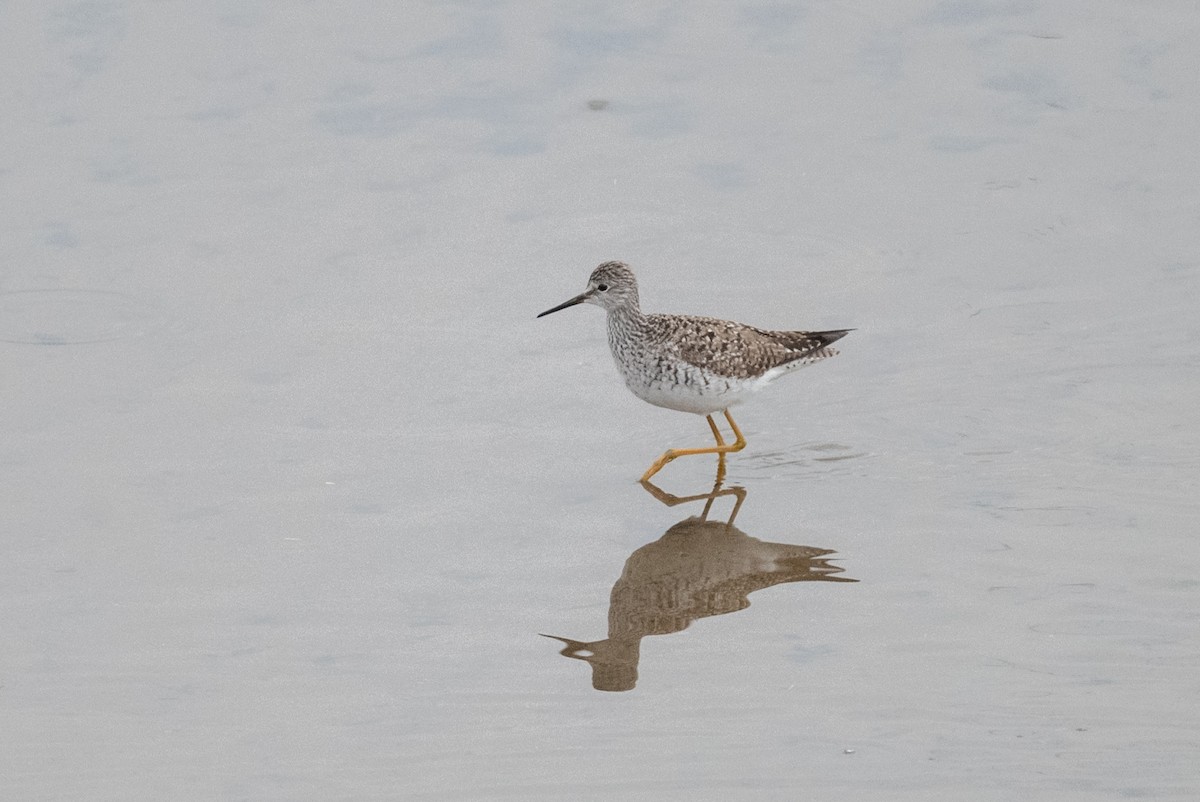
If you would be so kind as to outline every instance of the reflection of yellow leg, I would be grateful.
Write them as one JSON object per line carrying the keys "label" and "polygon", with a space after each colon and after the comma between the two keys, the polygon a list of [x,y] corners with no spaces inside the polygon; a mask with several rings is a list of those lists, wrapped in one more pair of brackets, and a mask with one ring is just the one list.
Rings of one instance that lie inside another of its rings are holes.
{"label": "reflection of yellow leg", "polygon": [[727,523],[731,527],[746,496],[746,491],[740,487],[722,488],[722,478],[724,462],[724,454],[720,454],[718,476],[711,491],[707,493],[691,495],[682,497],[665,492],[646,479],[641,482],[643,488],[661,502],[669,507],[673,507],[680,504],[702,500],[706,503],[700,517],[702,521],[707,519],[716,498],[729,495],[735,496],[736,500]]}
{"label": "reflection of yellow leg", "polygon": [[681,456],[708,454],[716,454],[721,455],[718,469],[723,468],[723,454],[739,451],[745,447],[746,442],[740,430],[727,410],[723,413],[737,438],[733,444],[726,444],[720,433],[718,428],[711,415],[706,416],[717,443],[714,447],[686,449],[672,449],[667,451],[656,460],[642,477],[641,481],[646,482],[668,463]]}

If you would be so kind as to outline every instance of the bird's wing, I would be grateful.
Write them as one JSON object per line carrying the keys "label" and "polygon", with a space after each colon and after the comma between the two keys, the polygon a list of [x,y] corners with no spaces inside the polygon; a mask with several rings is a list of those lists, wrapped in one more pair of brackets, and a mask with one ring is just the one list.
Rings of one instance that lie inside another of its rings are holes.
{"label": "bird's wing", "polygon": [[[734,322],[702,317],[673,317],[669,319],[671,331],[669,339],[673,344],[680,360],[717,375],[735,378],[754,378],[773,368],[801,360],[807,363],[833,356],[837,352],[826,347],[846,334],[848,330],[821,332],[788,332],[766,331]],[[665,328],[667,320],[655,321]]]}

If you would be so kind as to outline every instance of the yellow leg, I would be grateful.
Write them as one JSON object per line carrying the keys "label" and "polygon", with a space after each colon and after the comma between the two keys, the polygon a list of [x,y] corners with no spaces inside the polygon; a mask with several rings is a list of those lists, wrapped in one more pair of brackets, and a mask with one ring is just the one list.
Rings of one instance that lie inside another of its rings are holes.
{"label": "yellow leg", "polygon": [[706,418],[718,446],[724,446],[725,444],[724,440],[716,424],[711,415],[707,415]]}
{"label": "yellow leg", "polygon": [[742,450],[747,443],[727,409],[724,414],[736,437],[736,441],[730,445],[725,443],[711,415],[706,416],[717,443],[714,447],[686,449],[672,449],[667,451],[656,460],[640,480],[645,483],[668,463],[681,456],[708,454],[716,454],[721,455],[719,468],[723,468],[723,454]]}
{"label": "yellow leg", "polygon": [[742,433],[727,409],[723,413],[736,436],[736,442],[729,449],[730,452],[740,451],[747,445]]}

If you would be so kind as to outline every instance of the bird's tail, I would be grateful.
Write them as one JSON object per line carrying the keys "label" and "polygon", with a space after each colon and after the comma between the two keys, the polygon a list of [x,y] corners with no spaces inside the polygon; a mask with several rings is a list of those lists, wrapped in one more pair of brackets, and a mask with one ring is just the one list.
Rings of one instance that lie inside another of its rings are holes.
{"label": "bird's tail", "polygon": [[815,332],[801,331],[789,331],[771,332],[777,341],[784,346],[801,354],[816,354],[854,329]]}

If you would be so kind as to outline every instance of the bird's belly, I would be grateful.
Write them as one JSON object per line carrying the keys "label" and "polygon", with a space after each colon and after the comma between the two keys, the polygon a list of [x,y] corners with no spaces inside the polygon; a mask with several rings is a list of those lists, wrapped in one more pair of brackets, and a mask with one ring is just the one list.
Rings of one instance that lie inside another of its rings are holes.
{"label": "bird's belly", "polygon": [[651,404],[669,409],[705,415],[724,410],[742,401],[756,389],[755,382],[733,378],[716,376],[690,366],[677,366],[670,369],[645,372],[637,370],[631,371],[619,364],[620,369],[627,386],[637,397]]}

